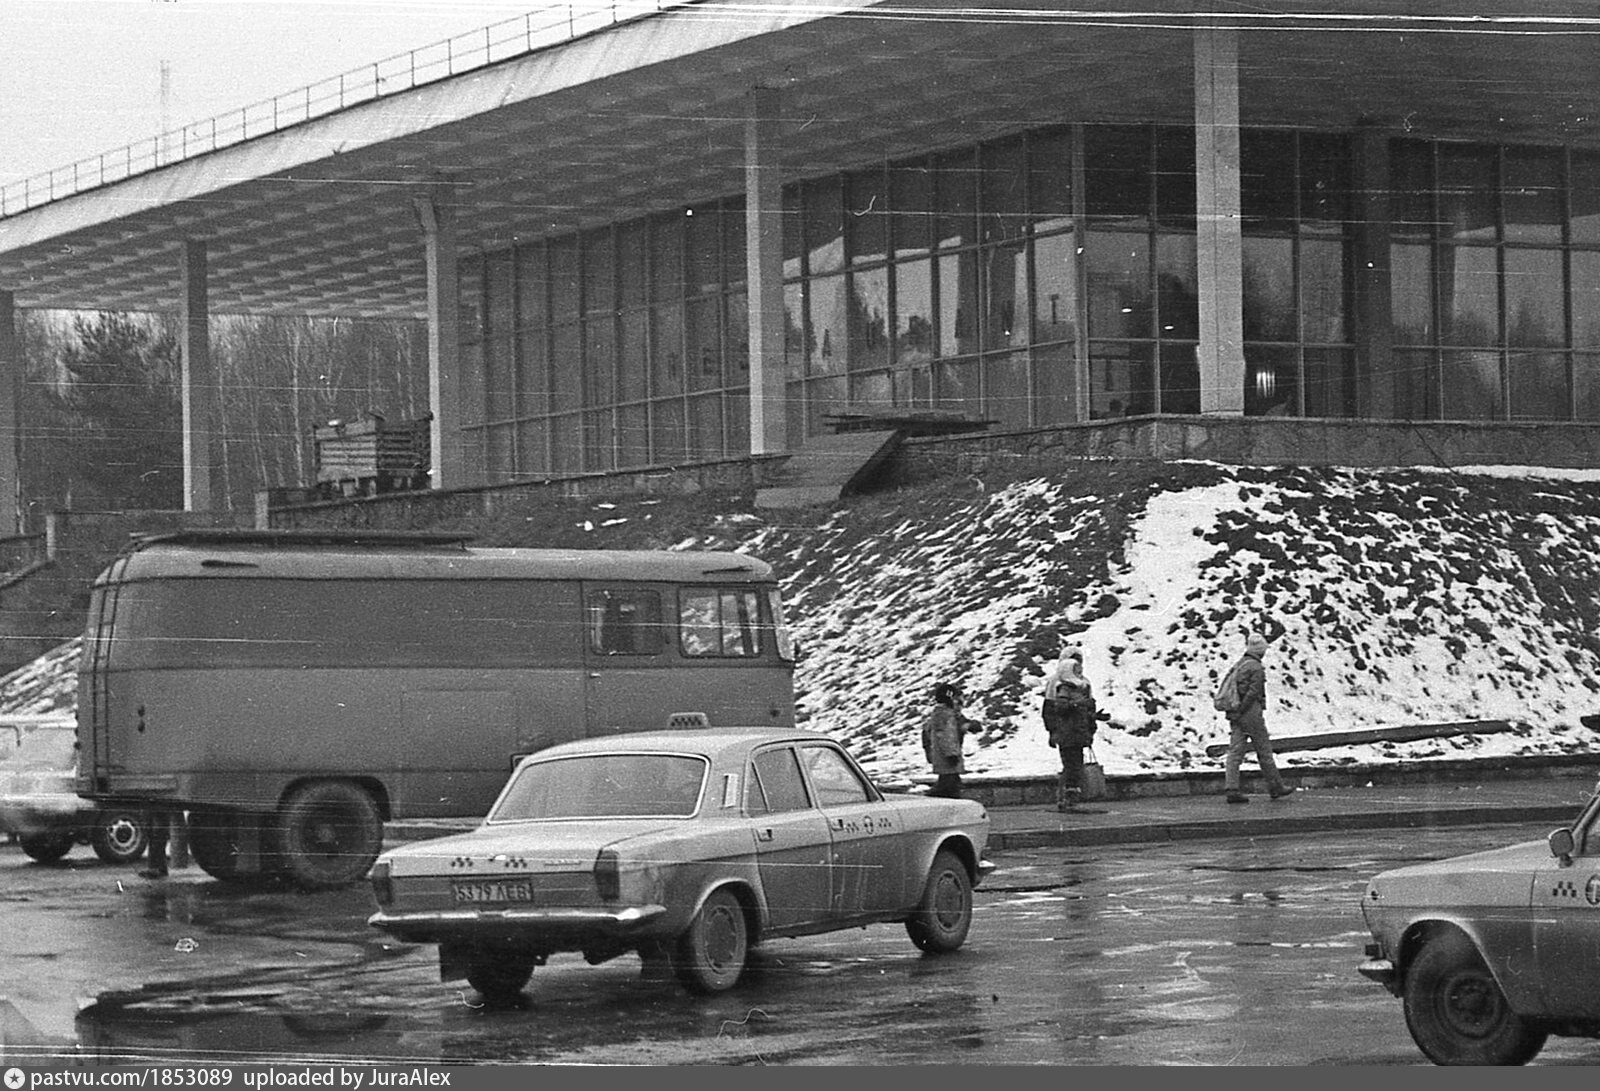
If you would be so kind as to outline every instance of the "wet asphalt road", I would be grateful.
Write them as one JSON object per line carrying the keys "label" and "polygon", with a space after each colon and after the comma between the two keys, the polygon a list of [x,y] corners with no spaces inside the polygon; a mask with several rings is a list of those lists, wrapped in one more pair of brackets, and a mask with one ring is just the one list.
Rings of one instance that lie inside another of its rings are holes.
{"label": "wet asphalt road", "polygon": [[[1366,940],[1357,906],[1366,877],[1389,866],[1543,837],[1543,826],[1332,834],[1078,850],[1040,849],[996,855],[999,870],[978,894],[970,942],[953,956],[922,956],[894,924],[771,943],[757,950],[741,986],[717,997],[691,998],[672,980],[647,980],[633,955],[594,968],[568,954],[539,969],[518,1005],[490,1010],[466,986],[438,982],[433,948],[397,945],[365,927],[371,899],[362,888],[320,895],[231,889],[194,870],[156,885],[77,849],[62,866],[36,866],[13,847],[0,848],[0,1041],[7,1064],[67,1056],[84,1061],[477,1063],[482,1062],[657,1064],[1417,1064],[1423,1061],[1405,1031],[1399,1002],[1354,972]],[[1600,1043],[1553,1038],[1539,1063],[1600,1064]]]}

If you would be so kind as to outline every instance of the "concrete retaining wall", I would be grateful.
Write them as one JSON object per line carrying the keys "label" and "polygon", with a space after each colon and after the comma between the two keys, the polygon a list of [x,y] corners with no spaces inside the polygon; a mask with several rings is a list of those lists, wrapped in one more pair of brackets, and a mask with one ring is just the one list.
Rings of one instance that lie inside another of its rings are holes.
{"label": "concrete retaining wall", "polygon": [[[907,437],[868,488],[899,487],[951,475],[996,472],[1057,472],[1085,459],[1201,460],[1238,465],[1326,465],[1354,467],[1492,465],[1536,465],[1569,468],[1600,468],[1600,423],[1416,422],[1324,419],[1166,416],[1129,418],[1027,430]],[[597,499],[612,496],[723,496],[743,508],[753,505],[755,490],[781,484],[788,455],[777,454],[535,479],[488,486],[378,495],[325,502],[297,502],[291,490],[267,490],[258,498],[257,527],[381,528],[400,529],[511,513],[552,500]]]}
{"label": "concrete retaining wall", "polygon": [[1287,465],[1367,467],[1445,467],[1469,465],[1530,465],[1569,468],[1600,468],[1600,423],[1424,422],[1320,419],[1171,416],[1128,418],[1040,429],[907,438],[886,474],[885,485],[906,485],[947,475],[1058,469],[1084,459],[1202,460],[1237,465]]}

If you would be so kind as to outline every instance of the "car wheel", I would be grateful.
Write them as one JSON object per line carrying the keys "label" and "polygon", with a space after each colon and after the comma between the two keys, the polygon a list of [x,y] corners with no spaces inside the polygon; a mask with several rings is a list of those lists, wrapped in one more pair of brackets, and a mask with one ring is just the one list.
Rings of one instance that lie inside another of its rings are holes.
{"label": "car wheel", "polygon": [[736,897],[725,888],[711,893],[677,943],[674,964],[679,980],[691,991],[708,994],[724,991],[733,987],[743,971],[749,946],[747,921],[742,906]]}
{"label": "car wheel", "polygon": [[503,1005],[516,1000],[530,980],[534,967],[534,961],[528,957],[497,951],[493,956],[478,956],[469,964],[466,975],[468,983],[490,1004]]}
{"label": "car wheel", "polygon": [[51,831],[21,837],[18,842],[24,853],[35,861],[42,863],[52,863],[59,860],[69,852],[75,842],[76,838],[72,832]]}
{"label": "car wheel", "polygon": [[138,811],[118,809],[96,812],[90,832],[90,843],[96,855],[104,862],[116,864],[127,864],[139,858],[146,850],[149,838],[149,823],[145,815]]}
{"label": "car wheel", "polygon": [[1548,1034],[1534,1028],[1512,1011],[1501,989],[1471,942],[1458,933],[1429,940],[1407,969],[1404,988],[1404,1010],[1408,1028],[1416,1044],[1429,1059],[1440,1065],[1521,1065],[1532,1059],[1544,1045]]}
{"label": "car wheel", "polygon": [[970,928],[972,909],[972,894],[970,878],[965,866],[956,855],[945,849],[936,854],[919,903],[913,914],[906,922],[907,933],[918,948],[929,953],[952,953],[962,946]]}
{"label": "car wheel", "polygon": [[278,812],[274,839],[280,868],[287,877],[306,890],[325,890],[344,886],[364,877],[381,850],[383,831],[382,816],[370,793],[348,781],[328,780],[305,783],[291,792]]}

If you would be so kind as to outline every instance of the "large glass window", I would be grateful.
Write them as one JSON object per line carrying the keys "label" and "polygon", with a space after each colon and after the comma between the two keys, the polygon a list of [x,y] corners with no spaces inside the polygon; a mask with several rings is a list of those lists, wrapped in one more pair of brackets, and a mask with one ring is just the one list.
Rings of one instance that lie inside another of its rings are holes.
{"label": "large glass window", "polygon": [[845,281],[841,275],[814,279],[808,283],[810,304],[807,323],[807,372],[812,375],[841,375],[846,369],[848,334],[848,315]]}
{"label": "large glass window", "polygon": [[[944,407],[1013,429],[1133,413],[1194,412],[1200,404],[1193,133],[1188,125],[1058,125],[793,183],[784,189],[785,418],[794,447],[854,401],[890,408]],[[1361,383],[1383,383],[1381,414],[1431,419],[1590,419],[1600,414],[1600,153],[1403,139],[1391,141],[1387,193],[1392,374],[1358,376],[1355,314],[1353,143],[1345,135],[1251,129],[1240,131],[1245,412],[1348,416],[1364,401]],[[673,462],[748,449],[749,370],[743,198],[736,195],[462,260],[463,429],[488,478]]]}
{"label": "large glass window", "polygon": [[1443,343],[1459,345],[1498,345],[1500,336],[1498,291],[1500,283],[1495,249],[1487,247],[1445,246],[1438,249],[1436,270],[1439,278]]}
{"label": "large glass window", "polygon": [[1391,276],[1395,344],[1431,349],[1397,357],[1407,365],[1397,388],[1402,415],[1450,419],[1565,419],[1585,413],[1587,374],[1570,349],[1588,347],[1596,336],[1600,232],[1591,229],[1600,197],[1590,159],[1552,149],[1434,144],[1406,139],[1391,144],[1393,186]]}
{"label": "large glass window", "polygon": [[1554,246],[1562,243],[1563,202],[1560,155],[1552,150],[1508,149],[1504,157],[1505,185],[1503,200],[1506,242]]}
{"label": "large glass window", "polygon": [[1086,212],[1092,227],[1115,225],[1127,228],[1143,228],[1149,226],[1153,170],[1152,135],[1148,127],[1094,126],[1087,129],[1085,137],[1084,168]]}
{"label": "large glass window", "polygon": [[1072,183],[1072,135],[1070,130],[1057,129],[1031,133],[1028,142],[1029,216],[1034,232],[1041,234],[1072,229],[1075,225]]}
{"label": "large glass window", "polygon": [[844,267],[845,256],[843,208],[841,188],[839,179],[828,179],[806,184],[803,190],[803,230],[806,248],[807,272],[811,275],[838,272]]}
{"label": "large glass window", "polygon": [[976,251],[945,255],[939,259],[939,328],[938,349],[940,356],[949,357],[976,352],[978,347],[978,295]]}
{"label": "large glass window", "polygon": [[1508,345],[1515,348],[1548,348],[1564,346],[1566,339],[1563,303],[1564,296],[1561,252],[1553,249],[1508,249],[1505,254],[1505,291],[1506,337]]}
{"label": "large glass window", "polygon": [[933,298],[933,264],[930,259],[903,262],[895,266],[895,325],[894,350],[895,358],[901,365],[925,362],[933,358],[935,351]]}
{"label": "large glass window", "polygon": [[1033,308],[1034,338],[1038,343],[1071,340],[1076,336],[1078,295],[1077,282],[1078,274],[1077,235],[1070,232],[1037,238],[1034,248]]}
{"label": "large glass window", "polygon": [[1574,251],[1571,256],[1572,339],[1574,347],[1592,350],[1600,349],[1600,251]]}
{"label": "large glass window", "polygon": [[1087,265],[1088,331],[1093,338],[1149,338],[1153,335],[1154,309],[1150,283],[1149,240],[1145,234],[1091,231],[1086,236],[1084,257]]}
{"label": "large glass window", "polygon": [[849,335],[850,339],[849,363],[851,371],[863,371],[885,367],[889,364],[889,283],[887,267],[882,266],[850,275]]}
{"label": "large glass window", "polygon": [[852,265],[871,264],[885,261],[888,256],[888,234],[889,204],[885,172],[879,169],[859,171],[848,177],[845,192],[850,261]]}
{"label": "large glass window", "polygon": [[1243,405],[1246,415],[1348,416],[1354,413],[1355,395],[1349,322],[1350,250],[1348,215],[1351,182],[1349,144],[1343,138],[1294,133],[1248,130],[1241,134],[1241,208],[1243,219],[1243,313],[1246,367]]}
{"label": "large glass window", "polygon": [[975,150],[968,149],[942,155],[934,160],[938,202],[935,223],[935,245],[941,249],[952,249],[973,245],[978,241],[977,220],[978,167]]}
{"label": "large glass window", "polygon": [[890,170],[890,213],[895,258],[911,258],[926,255],[931,247],[935,206],[934,197],[934,177],[932,168],[920,161],[893,166]]}
{"label": "large glass window", "polygon": [[1298,317],[1295,296],[1294,263],[1294,241],[1289,238],[1244,238],[1242,251],[1243,305],[1244,334],[1246,341],[1291,341],[1295,339]]}

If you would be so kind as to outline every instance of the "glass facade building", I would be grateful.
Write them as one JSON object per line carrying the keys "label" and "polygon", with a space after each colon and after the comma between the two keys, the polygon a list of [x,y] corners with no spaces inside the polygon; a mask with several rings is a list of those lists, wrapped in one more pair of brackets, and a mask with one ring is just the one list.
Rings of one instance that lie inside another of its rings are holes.
{"label": "glass facade building", "polygon": [[[786,432],[791,449],[828,428],[830,414],[895,408],[953,410],[1010,430],[1127,416],[1200,413],[1195,141],[1192,127],[1079,125],[1047,128],[791,183],[784,190]],[[1244,410],[1247,415],[1482,420],[1600,420],[1600,156],[1556,149],[1388,140],[1382,178],[1361,160],[1356,136],[1248,128],[1240,132]],[[750,397],[744,199],[739,196],[479,255],[461,263],[464,428],[474,472],[486,482],[747,455]],[[1359,283],[1387,291],[1385,329],[1373,330],[1355,305]]]}

